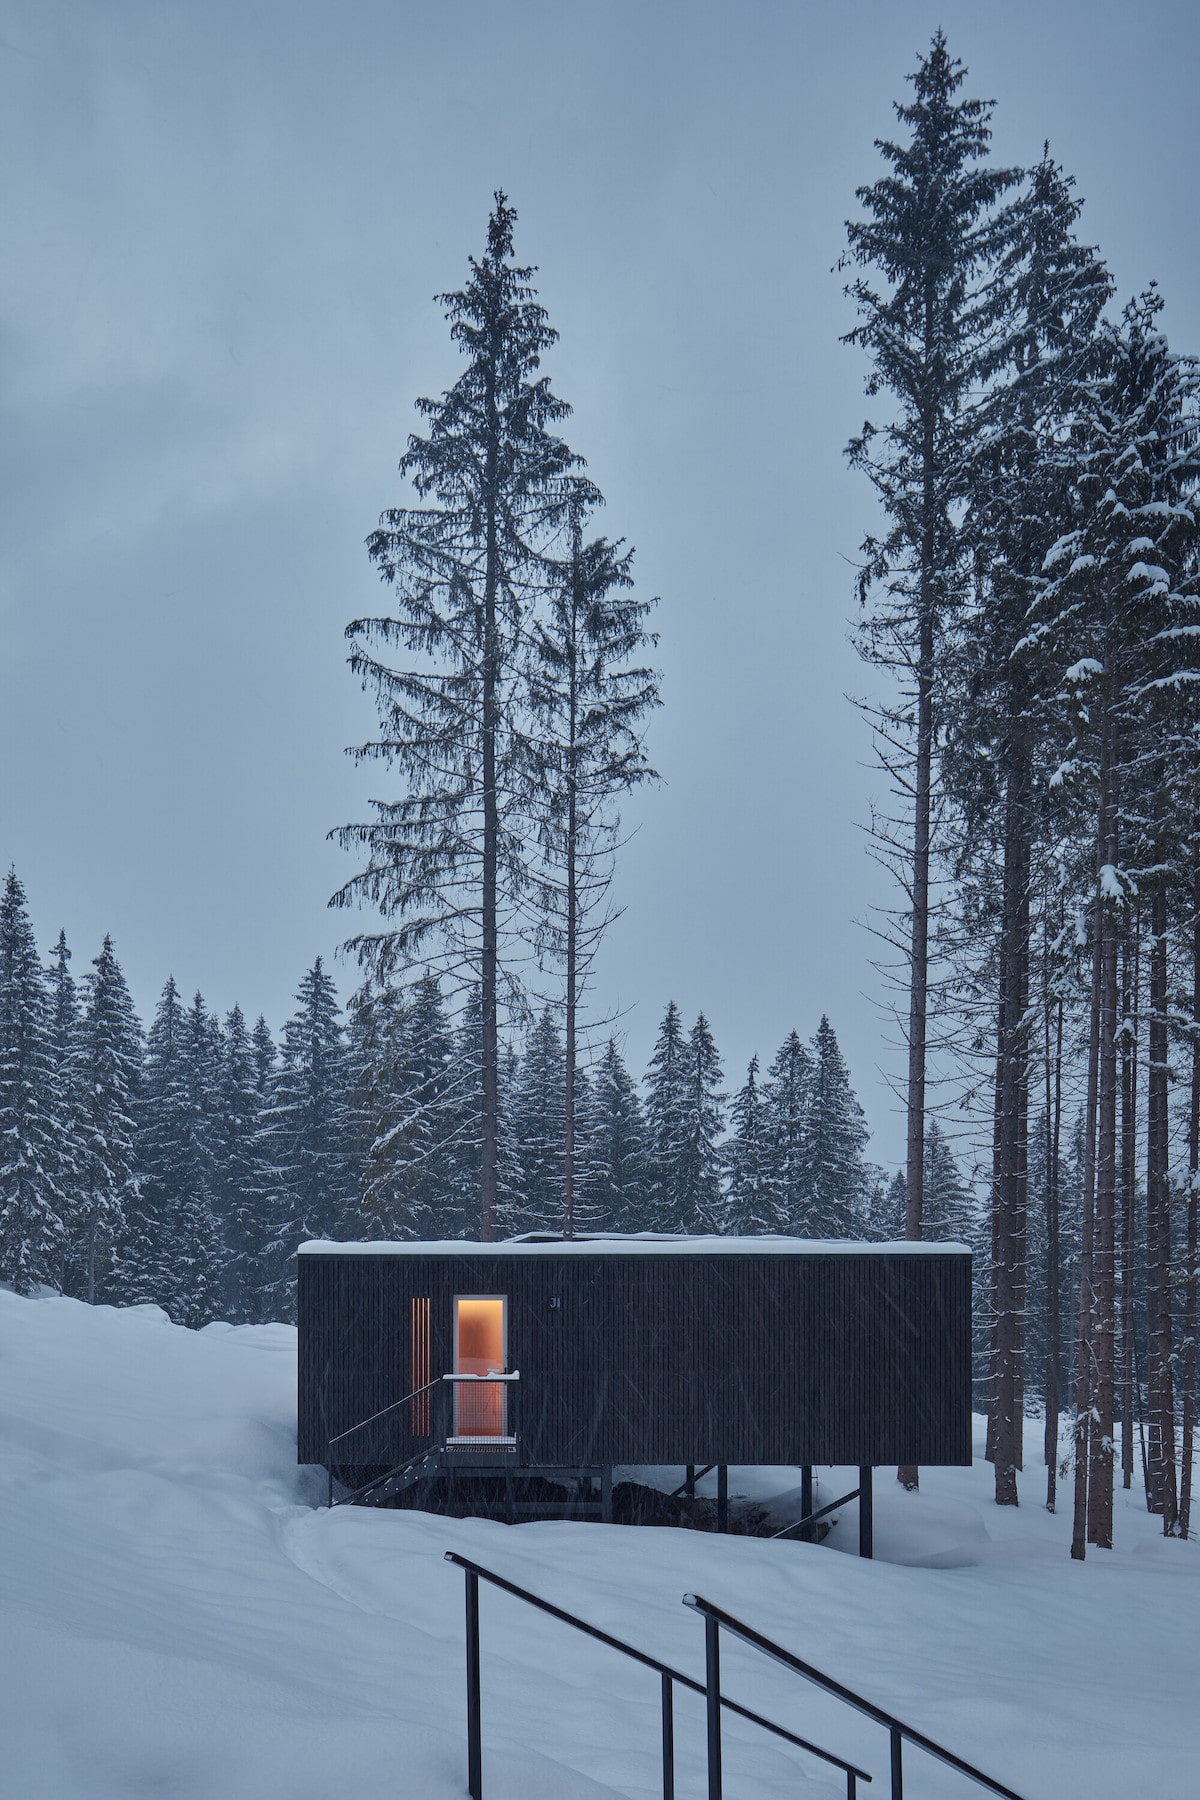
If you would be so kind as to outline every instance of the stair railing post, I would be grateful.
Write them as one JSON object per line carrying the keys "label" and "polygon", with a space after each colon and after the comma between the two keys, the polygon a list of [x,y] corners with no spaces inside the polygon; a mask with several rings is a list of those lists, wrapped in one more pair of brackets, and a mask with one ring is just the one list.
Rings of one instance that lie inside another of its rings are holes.
{"label": "stair railing post", "polygon": [[481,1696],[480,1689],[479,1584],[478,1577],[471,1569],[465,1572],[466,1627],[467,1728],[468,1736],[468,1791],[472,1800],[482,1800]]}
{"label": "stair railing post", "polygon": [[663,1777],[663,1800],[675,1800],[674,1735],[673,1682],[671,1676],[662,1674],[662,1755]]}
{"label": "stair railing post", "polygon": [[705,1614],[706,1645],[706,1681],[708,1800],[723,1800],[719,1634],[719,1625],[715,1619]]}
{"label": "stair railing post", "polygon": [[903,1800],[903,1766],[902,1761],[903,1739],[901,1731],[896,1727],[891,1727],[890,1738],[891,1800]]}

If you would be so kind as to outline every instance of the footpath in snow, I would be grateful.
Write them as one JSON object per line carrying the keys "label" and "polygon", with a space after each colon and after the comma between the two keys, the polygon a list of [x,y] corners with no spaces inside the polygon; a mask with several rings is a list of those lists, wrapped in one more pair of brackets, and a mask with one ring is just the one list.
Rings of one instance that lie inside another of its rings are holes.
{"label": "footpath in snow", "polygon": [[[1104,1800],[1200,1790],[1200,1721],[1194,1697],[1200,1638],[1200,1546],[1163,1542],[1137,1495],[1119,1497],[1116,1551],[1069,1562],[1070,1516],[1048,1517],[1038,1502],[1044,1476],[1033,1457],[1019,1511],[992,1506],[989,1466],[927,1472],[915,1497],[876,1477],[876,1562],[858,1562],[853,1507],[823,1547],[662,1529],[448,1520],[419,1513],[321,1509],[322,1477],[294,1466],[295,1332],[282,1326],[180,1330],[154,1308],[120,1310],[0,1293],[0,1689],[3,1792],[27,1800],[319,1800],[356,1791],[415,1800],[459,1800],[466,1793],[461,1575],[442,1560],[455,1548],[691,1673],[703,1673],[703,1630],[681,1595],[697,1590],[1036,1800]],[[658,1684],[654,1676],[492,1590],[482,1594],[486,1800],[655,1800],[660,1793]],[[731,1695],[877,1773],[871,1793],[887,1793],[884,1734],[744,1649],[726,1647],[724,1681]],[[841,1779],[746,1724],[727,1722],[725,1763],[728,1800],[844,1795]],[[701,1703],[677,1698],[678,1797],[699,1800],[705,1792]],[[938,1800],[982,1791],[913,1753],[906,1761],[906,1796]],[[762,1498],[795,1484],[795,1471],[747,1472],[745,1488]],[[849,1472],[820,1472],[825,1498],[854,1485]]]}

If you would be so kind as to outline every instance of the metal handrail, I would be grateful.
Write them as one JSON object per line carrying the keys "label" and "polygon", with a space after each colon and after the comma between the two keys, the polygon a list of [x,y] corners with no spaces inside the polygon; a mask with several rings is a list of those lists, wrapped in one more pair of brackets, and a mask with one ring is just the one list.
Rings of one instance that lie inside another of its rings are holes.
{"label": "metal handrail", "polygon": [[[708,1692],[706,1685],[458,1553],[445,1552],[445,1560],[463,1569],[466,1579],[468,1743],[468,1790],[473,1800],[482,1800],[478,1583],[482,1579],[658,1673],[662,1681],[663,1800],[674,1800],[673,1683],[703,1696]],[[839,1769],[847,1778],[847,1800],[855,1800],[858,1781],[872,1782],[872,1775],[722,1694],[719,1705]]]}
{"label": "metal handrail", "polygon": [[[1021,1795],[894,1716],[698,1595],[687,1594],[682,1602],[703,1615],[711,1639],[719,1626],[795,1673],[810,1681],[888,1730],[891,1743],[891,1800],[903,1800],[902,1742],[906,1740],[1006,1800],[1024,1800]],[[713,1791],[710,1758],[710,1797],[720,1800],[719,1771],[717,1788]]]}
{"label": "metal handrail", "polygon": [[449,1377],[439,1376],[400,1399],[327,1441],[327,1454],[337,1444],[424,1394]]}

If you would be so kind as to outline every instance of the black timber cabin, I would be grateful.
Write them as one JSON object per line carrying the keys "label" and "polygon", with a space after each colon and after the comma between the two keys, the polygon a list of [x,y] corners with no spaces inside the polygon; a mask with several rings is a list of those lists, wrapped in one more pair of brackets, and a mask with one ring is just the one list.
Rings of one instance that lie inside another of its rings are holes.
{"label": "black timber cabin", "polygon": [[608,1501],[614,1465],[716,1466],[720,1485],[729,1465],[796,1465],[808,1474],[813,1465],[858,1466],[869,1542],[870,1469],[884,1465],[967,1465],[971,1459],[971,1256],[962,1245],[809,1241],[785,1237],[657,1237],[648,1234],[531,1238],[501,1242],[306,1243],[298,1255],[298,1461],[324,1466],[350,1497],[378,1503],[444,1471],[596,1479]]}

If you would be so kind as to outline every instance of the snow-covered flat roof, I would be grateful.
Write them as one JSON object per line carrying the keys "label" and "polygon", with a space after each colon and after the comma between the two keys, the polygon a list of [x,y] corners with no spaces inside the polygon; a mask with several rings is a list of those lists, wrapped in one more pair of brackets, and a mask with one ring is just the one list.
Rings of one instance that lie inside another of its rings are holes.
{"label": "snow-covered flat roof", "polygon": [[959,1242],[824,1240],[768,1235],[743,1237],[613,1233],[575,1236],[570,1240],[537,1236],[486,1243],[471,1240],[338,1242],[329,1240],[313,1240],[299,1245],[299,1253],[316,1255],[465,1256],[485,1257],[641,1254],[714,1255],[838,1255],[869,1256],[970,1254],[969,1247]]}

